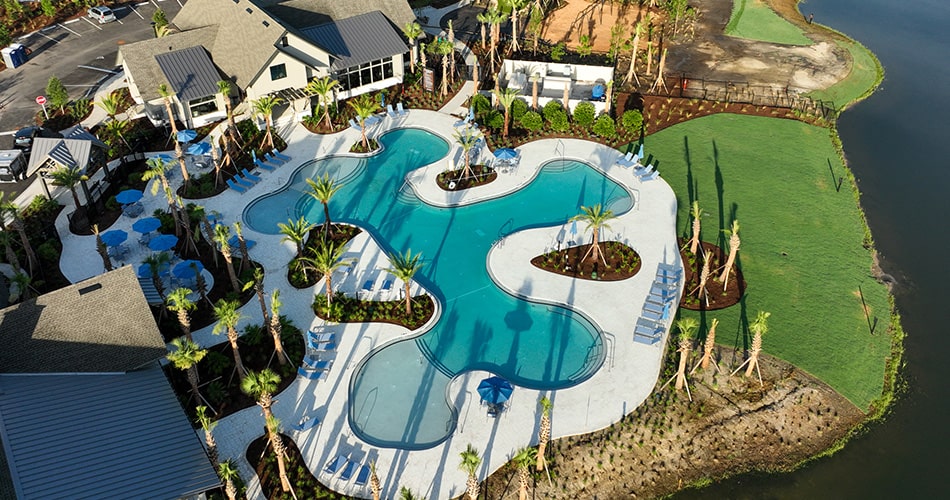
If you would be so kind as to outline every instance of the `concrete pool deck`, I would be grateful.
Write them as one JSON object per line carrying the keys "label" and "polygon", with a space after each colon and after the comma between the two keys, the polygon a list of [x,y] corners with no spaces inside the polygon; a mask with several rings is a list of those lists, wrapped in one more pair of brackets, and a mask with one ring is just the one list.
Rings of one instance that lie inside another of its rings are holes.
{"label": "concrete pool deck", "polygon": [[[569,389],[542,392],[516,387],[507,410],[493,419],[480,404],[476,386],[489,374],[480,370],[461,374],[452,381],[448,394],[459,413],[457,431],[443,443],[429,450],[413,451],[376,448],[358,439],[349,426],[347,412],[350,381],[360,361],[371,351],[397,339],[422,333],[428,326],[414,332],[389,324],[334,324],[315,318],[310,306],[315,293],[323,291],[323,281],[304,291],[288,286],[286,266],[296,250],[291,242],[281,242],[282,236],[259,233],[245,226],[245,237],[258,242],[249,255],[265,267],[265,292],[281,289],[282,312],[302,329],[337,334],[337,348],[323,356],[333,362],[325,380],[315,381],[299,377],[277,396],[273,411],[298,446],[311,471],[327,486],[344,494],[368,498],[371,490],[322,471],[325,465],[340,454],[360,463],[376,462],[384,498],[394,498],[402,485],[433,500],[462,495],[467,477],[458,467],[459,455],[470,442],[484,457],[478,475],[481,480],[506,463],[519,448],[537,443],[538,401],[543,394],[552,399],[552,438],[585,433],[608,426],[636,408],[652,390],[661,366],[667,334],[655,345],[633,343],[633,329],[660,262],[679,264],[675,232],[676,198],[663,178],[642,183],[630,170],[616,165],[617,151],[595,143],[568,139],[537,141],[520,147],[520,165],[490,184],[459,193],[441,191],[431,179],[449,165],[445,158],[409,174],[413,191],[428,203],[445,206],[473,203],[511,193],[531,182],[545,162],[554,159],[580,160],[598,169],[632,193],[635,207],[610,222],[611,229],[603,238],[624,240],[640,253],[644,263],[638,276],[619,282],[592,282],[545,273],[529,265],[530,258],[552,248],[563,225],[520,231],[496,242],[486,261],[495,282],[508,292],[539,302],[565,304],[589,317],[604,333],[606,357],[602,367],[589,379]],[[240,221],[247,205],[256,198],[285,187],[297,167],[310,160],[345,152],[361,135],[352,129],[320,137],[297,125],[283,132],[292,161],[273,172],[261,172],[263,180],[243,195],[231,190],[200,202],[209,211],[220,212],[222,224]],[[248,487],[247,498],[263,498],[257,478],[245,457],[247,445],[262,434],[263,420],[256,406],[221,419],[215,431],[221,459],[234,458]],[[347,246],[347,254],[360,256],[353,270],[337,283],[339,289],[353,296],[364,279],[389,266],[388,258],[365,230]],[[447,140],[453,153],[456,117],[434,111],[410,110],[406,115],[385,118],[370,130],[371,137],[397,127],[414,127],[432,131]],[[73,236],[57,223],[64,240],[63,271],[70,280],[103,271],[92,236]],[[256,299],[242,307],[240,328],[262,320]],[[212,335],[210,326],[192,333],[203,347],[227,341],[223,335]],[[146,214],[165,205],[164,197],[145,194]],[[132,219],[123,217],[109,229],[127,229],[131,240],[138,235],[131,230]],[[306,417],[320,419],[320,424],[302,432],[294,429]],[[413,296],[426,292],[417,284],[413,284]],[[585,227],[578,223],[578,235],[582,235]],[[181,183],[180,173],[172,182]]]}

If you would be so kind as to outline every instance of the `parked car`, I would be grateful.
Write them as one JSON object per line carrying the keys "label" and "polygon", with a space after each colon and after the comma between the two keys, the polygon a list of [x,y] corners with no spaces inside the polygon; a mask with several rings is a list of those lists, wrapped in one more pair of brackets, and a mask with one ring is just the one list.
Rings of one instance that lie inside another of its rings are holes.
{"label": "parked car", "polygon": [[54,131],[35,125],[31,125],[20,129],[14,134],[14,147],[23,150],[27,155],[31,151],[34,137],[62,138],[62,135]]}
{"label": "parked car", "polygon": [[97,20],[101,24],[111,22],[117,20],[113,12],[109,7],[103,6],[97,6],[89,9],[88,13],[88,17]]}
{"label": "parked car", "polygon": [[22,151],[18,150],[8,150],[6,151],[0,151],[0,182],[16,182],[24,178],[27,167],[27,161]]}

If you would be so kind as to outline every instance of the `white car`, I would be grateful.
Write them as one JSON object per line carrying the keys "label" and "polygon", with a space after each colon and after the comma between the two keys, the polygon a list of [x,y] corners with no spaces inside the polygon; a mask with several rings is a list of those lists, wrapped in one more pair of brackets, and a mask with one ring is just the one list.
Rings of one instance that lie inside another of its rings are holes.
{"label": "white car", "polygon": [[101,24],[111,22],[117,20],[113,12],[109,7],[103,6],[97,6],[89,9],[88,13],[88,17],[97,20]]}

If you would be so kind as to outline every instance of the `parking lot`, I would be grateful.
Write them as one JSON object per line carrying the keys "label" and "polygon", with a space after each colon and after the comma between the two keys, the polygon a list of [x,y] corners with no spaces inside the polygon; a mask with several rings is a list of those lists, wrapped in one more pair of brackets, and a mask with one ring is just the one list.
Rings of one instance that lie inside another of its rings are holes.
{"label": "parking lot", "polygon": [[[0,71],[0,133],[10,133],[33,122],[34,115],[42,110],[35,102],[36,96],[45,94],[45,88],[49,78],[55,76],[61,80],[69,92],[71,99],[92,96],[100,83],[117,72],[116,59],[120,45],[155,37],[150,18],[159,7],[165,11],[168,19],[172,21],[184,2],[180,0],[151,0],[147,2],[134,2],[113,8],[117,21],[101,24],[85,16],[45,28],[15,40],[31,49],[32,53],[28,62],[18,68]],[[0,139],[0,150],[13,146],[10,137],[5,136]]]}

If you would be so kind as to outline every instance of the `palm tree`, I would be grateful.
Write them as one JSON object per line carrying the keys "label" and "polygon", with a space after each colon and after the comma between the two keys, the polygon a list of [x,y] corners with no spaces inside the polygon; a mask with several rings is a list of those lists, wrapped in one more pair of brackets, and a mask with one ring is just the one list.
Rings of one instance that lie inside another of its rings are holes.
{"label": "palm tree", "polygon": [[550,439],[551,429],[550,413],[553,405],[548,397],[544,396],[538,401],[541,408],[541,412],[539,426],[539,442],[537,454],[536,471],[540,472],[546,468],[545,452],[547,444]]}
{"label": "palm tree", "polygon": [[405,299],[406,313],[407,317],[411,315],[411,301],[410,288],[411,282],[415,274],[422,268],[424,264],[420,262],[422,253],[412,255],[411,249],[407,249],[406,254],[401,254],[397,253],[388,255],[392,266],[386,270],[403,282]]}
{"label": "palm tree", "polygon": [[124,133],[131,123],[127,120],[114,120],[105,123],[104,127],[109,134],[120,139],[129,147],[128,141],[124,137]]}
{"label": "palm tree", "polygon": [[[718,318],[713,318],[705,339],[704,346],[704,352],[702,357],[695,367],[692,369],[690,373],[694,372],[698,367],[702,367],[704,370],[708,369],[709,363],[716,360],[713,359],[713,351],[715,347],[715,341],[716,329],[719,322]],[[715,365],[718,371],[718,364]]]}
{"label": "palm tree", "polygon": [[491,70],[492,74],[496,74],[497,45],[500,39],[500,25],[505,21],[507,17],[499,8],[496,3],[485,12],[487,20],[491,29],[491,38],[489,55],[491,63]]}
{"label": "palm tree", "polygon": [[[29,271],[32,275],[34,272],[34,266],[38,264],[38,260],[27,235],[24,222],[20,215],[19,206],[11,199],[5,199],[5,193],[0,192],[0,229],[5,231],[10,230],[16,232],[26,255]],[[9,245],[10,241],[6,241],[6,246],[8,259],[12,252],[14,256],[9,262],[15,269],[19,269],[19,262]],[[11,221],[6,222],[8,215]]]}
{"label": "palm tree", "polygon": [[272,116],[274,108],[283,102],[282,98],[275,96],[264,96],[257,100],[252,100],[253,113],[256,117],[263,115],[265,120],[265,136],[261,144],[261,148],[269,151],[274,149],[274,144],[272,132]]}
{"label": "palm tree", "polygon": [[170,263],[171,258],[168,252],[157,252],[151,254],[141,261],[149,267],[153,285],[163,302],[165,302],[166,297],[161,277],[161,272],[167,269]]}
{"label": "palm tree", "polygon": [[107,114],[110,121],[114,121],[115,117],[118,113],[120,104],[120,97],[118,91],[111,91],[108,95],[101,98],[96,104],[102,108]]}
{"label": "palm tree", "polygon": [[218,247],[225,261],[232,287],[236,293],[240,293],[241,287],[236,272],[232,263],[232,255],[230,245],[228,241],[230,236],[230,230],[229,226],[219,224],[214,227],[214,240]]}
{"label": "palm tree", "polygon": [[231,345],[235,363],[235,367],[241,380],[245,378],[246,371],[243,365],[237,342],[238,338],[237,325],[243,317],[238,310],[240,304],[236,301],[226,301],[220,298],[213,308],[217,322],[213,328],[212,333],[217,335],[224,329],[227,333],[228,339]]}
{"label": "palm tree", "polygon": [[196,420],[201,426],[204,432],[207,451],[212,463],[218,466],[219,473],[224,479],[224,465],[233,466],[230,460],[218,465],[218,457],[216,442],[213,435],[213,431],[219,421],[212,420],[211,416],[207,414],[208,407],[202,405],[196,406]]}
{"label": "palm tree", "polygon": [[477,477],[477,470],[481,463],[481,459],[477,450],[470,444],[468,444],[466,450],[460,453],[461,458],[460,469],[466,472],[468,475],[466,492],[470,500],[478,500],[479,490],[479,483]]}
{"label": "palm tree", "polygon": [[269,437],[277,457],[279,473],[283,492],[290,491],[290,483],[286,471],[282,442],[278,426],[273,424],[276,420],[271,410],[273,402],[272,396],[276,391],[281,380],[280,376],[271,370],[266,368],[258,372],[249,372],[240,384],[243,392],[255,398],[257,403],[261,408],[268,429]]}
{"label": "palm tree", "polygon": [[692,223],[692,236],[689,242],[690,246],[690,253],[696,255],[700,241],[700,235],[701,223],[700,218],[702,215],[702,209],[700,208],[698,200],[694,200],[691,207],[690,213],[693,218]]}
{"label": "palm tree", "polygon": [[271,299],[270,332],[274,342],[276,354],[281,365],[285,364],[287,357],[283,349],[281,336],[282,334],[282,325],[280,319],[280,309],[282,305],[279,299],[279,289],[275,288],[272,294]]}
{"label": "palm tree", "polygon": [[332,125],[329,112],[330,108],[330,102],[332,98],[334,88],[338,86],[339,82],[330,78],[329,76],[324,76],[323,78],[311,80],[307,85],[305,90],[318,97],[318,110],[321,105],[323,109],[322,115],[328,129],[332,130]]}
{"label": "palm tree", "polygon": [[419,23],[413,21],[406,24],[403,28],[403,33],[408,40],[411,48],[410,63],[410,72],[415,74],[415,64],[417,57],[417,44],[418,38],[424,33]]}
{"label": "palm tree", "polygon": [[[159,179],[160,183],[153,183],[151,189],[152,196],[157,195],[159,188],[161,188],[168,192],[170,191],[170,185],[167,177],[165,173],[169,170],[170,164],[163,161],[161,157],[156,156],[146,160],[146,169],[142,176],[143,181],[147,182],[155,178]],[[170,205],[174,203],[173,199],[169,200]]]}
{"label": "palm tree", "polygon": [[370,483],[373,500],[380,500],[381,496],[381,484],[376,472],[376,461],[374,460],[370,462]]}
{"label": "palm tree", "polygon": [[300,263],[307,270],[312,270],[324,276],[325,284],[327,306],[331,305],[332,287],[332,274],[341,267],[348,265],[354,260],[342,258],[346,247],[342,244],[336,244],[331,241],[327,241],[318,247],[311,250],[311,256],[300,259]]}
{"label": "palm tree", "polygon": [[168,353],[166,357],[176,368],[186,371],[188,380],[194,397],[200,401],[201,399],[198,386],[199,378],[197,364],[207,355],[208,351],[200,348],[200,346],[192,341],[184,337],[179,337],[172,340],[171,344],[177,349]]}
{"label": "palm tree", "polygon": [[679,332],[679,338],[678,351],[680,355],[678,368],[676,374],[675,390],[680,391],[686,383],[686,373],[687,359],[691,348],[692,338],[694,333],[698,327],[698,323],[696,319],[692,317],[685,317],[676,321],[676,327]]}
{"label": "palm tree", "polygon": [[229,500],[237,500],[238,491],[234,480],[240,477],[239,471],[231,459],[219,464],[218,469],[219,476],[225,481],[225,492]]}
{"label": "palm tree", "polygon": [[479,140],[477,133],[469,126],[455,132],[455,138],[457,142],[463,149],[464,163],[460,178],[465,178],[474,175],[471,169],[470,162],[470,151],[475,147]]}
{"label": "palm tree", "polygon": [[517,29],[518,23],[518,17],[520,13],[528,3],[528,0],[508,0],[508,3],[511,8],[511,22],[512,36],[510,48],[510,52],[516,52],[519,50]]}
{"label": "palm tree", "polygon": [[739,224],[738,220],[733,220],[730,230],[724,231],[731,236],[729,242],[730,250],[723,273],[719,277],[723,284],[723,289],[727,289],[728,283],[729,275],[735,263],[740,244],[739,231]]}
{"label": "palm tree", "polygon": [[10,302],[23,302],[31,298],[32,298],[32,278],[28,274],[18,271],[17,271],[11,279],[12,284],[16,285],[17,293],[16,300],[11,292]]}
{"label": "palm tree", "polygon": [[510,87],[500,91],[493,91],[494,94],[499,103],[504,109],[504,118],[503,137],[507,137],[509,128],[510,118],[510,112],[512,104],[518,96],[518,91]]}
{"label": "palm tree", "polygon": [[369,151],[368,139],[367,138],[365,121],[376,111],[376,103],[370,98],[368,94],[364,94],[356,98],[349,100],[348,105],[355,111],[357,121],[360,127],[361,135],[361,140],[364,150]]}
{"label": "palm tree", "polygon": [[232,89],[231,81],[226,80],[219,80],[217,84],[219,92],[223,95],[227,117],[228,127],[225,137],[228,137],[236,143],[241,145],[241,141],[233,115],[233,109],[230,97]]}
{"label": "palm tree", "polygon": [[448,40],[438,39],[430,45],[432,51],[436,54],[442,56],[442,78],[440,88],[440,96],[448,96],[449,70],[449,58],[454,56],[454,44]]}
{"label": "palm tree", "polygon": [[537,460],[537,449],[530,447],[523,447],[515,455],[512,460],[518,469],[520,486],[519,487],[519,500],[527,500],[528,496],[528,489],[530,476],[529,469]]}
{"label": "palm tree", "polygon": [[193,341],[190,326],[191,325],[189,312],[195,310],[198,306],[188,297],[194,292],[188,288],[180,287],[173,290],[166,298],[167,308],[171,311],[177,313],[177,318],[185,337],[189,341]]}
{"label": "palm tree", "polygon": [[749,330],[753,332],[753,338],[751,346],[749,358],[734,371],[731,375],[739,371],[743,366],[747,366],[744,376],[749,378],[755,370],[757,373],[762,386],[762,380],[758,362],[758,358],[761,351],[762,343],[762,337],[768,330],[768,326],[767,321],[771,313],[770,312],[758,311],[756,318],[749,326]]}
{"label": "palm tree", "polygon": [[334,194],[342,188],[342,185],[336,184],[326,173],[316,181],[307,177],[306,181],[310,188],[310,190],[307,194],[323,205],[325,219],[324,228],[324,239],[332,233],[330,214],[328,205]]}
{"label": "palm tree", "polygon": [[456,74],[455,63],[456,65],[456,60],[454,56],[455,38],[453,22],[450,18],[447,23],[447,41],[451,43],[453,48],[453,51],[449,58],[449,72],[450,78],[453,83]]}
{"label": "palm tree", "polygon": [[309,233],[316,225],[310,223],[302,216],[295,221],[289,218],[287,223],[278,223],[279,232],[284,235],[280,242],[289,241],[294,243],[297,249],[296,256],[297,259],[303,258],[304,243]]}
{"label": "palm tree", "polygon": [[591,231],[592,235],[592,245],[590,250],[584,256],[582,260],[586,259],[589,253],[593,253],[592,258],[596,261],[599,256],[606,266],[605,258],[601,254],[599,244],[599,236],[601,228],[609,228],[607,221],[615,217],[614,213],[609,209],[604,210],[601,204],[597,204],[591,207],[581,207],[582,213],[571,218],[570,221],[580,221],[587,224],[587,230]]}
{"label": "palm tree", "polygon": [[[204,206],[199,205],[194,205],[194,215],[197,217],[200,230],[208,244],[213,247],[215,242],[214,235],[214,229],[208,217],[208,214]],[[217,252],[212,252],[213,261],[216,268],[218,264],[218,256]]]}
{"label": "palm tree", "polygon": [[51,183],[55,186],[65,187],[69,189],[72,195],[76,209],[82,208],[76,188],[77,184],[88,179],[86,175],[82,173],[79,167],[67,167],[63,166],[50,172]]}
{"label": "palm tree", "polygon": [[242,273],[246,267],[250,265],[251,261],[248,250],[247,240],[244,237],[241,223],[237,221],[233,223],[233,225],[238,243],[238,247],[242,258],[241,269]]}
{"label": "palm tree", "polygon": [[399,496],[400,500],[425,500],[426,497],[418,496],[410,489],[405,487],[401,487],[399,492]]}
{"label": "palm tree", "polygon": [[[176,195],[175,198],[176,202],[175,205],[177,209],[177,216],[176,221],[185,234],[184,242],[185,244],[184,249],[181,253],[189,253],[189,248],[194,255],[199,256],[199,252],[195,240],[192,228],[191,219],[187,208],[183,200],[180,196]],[[176,234],[180,234],[178,230],[176,230]]]}
{"label": "palm tree", "polygon": [[477,14],[476,18],[480,25],[480,41],[482,50],[486,49],[486,37],[487,25],[489,24],[489,20],[488,11],[487,11]]}
{"label": "palm tree", "polygon": [[5,229],[0,232],[0,242],[3,246],[5,251],[6,262],[11,265],[15,271],[20,271],[21,268],[16,254],[12,247],[12,241],[13,237],[11,232]]}
{"label": "palm tree", "polygon": [[532,84],[532,109],[538,110],[538,85],[542,78],[539,72],[534,72],[529,76],[529,80]]}
{"label": "palm tree", "polygon": [[158,86],[158,91],[162,98],[165,106],[172,134],[175,138],[175,146],[176,156],[186,185],[190,180],[180,142],[177,139],[177,125],[175,121],[170,98],[174,95],[174,91],[170,90],[166,84],[163,83]]}
{"label": "palm tree", "polygon": [[267,326],[269,323],[269,318],[263,291],[264,270],[260,267],[255,267],[253,273],[252,279],[245,283],[241,291],[246,291],[253,287],[256,295],[257,295],[262,311],[263,325]]}

